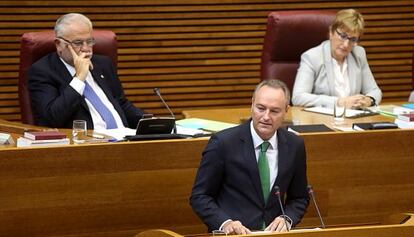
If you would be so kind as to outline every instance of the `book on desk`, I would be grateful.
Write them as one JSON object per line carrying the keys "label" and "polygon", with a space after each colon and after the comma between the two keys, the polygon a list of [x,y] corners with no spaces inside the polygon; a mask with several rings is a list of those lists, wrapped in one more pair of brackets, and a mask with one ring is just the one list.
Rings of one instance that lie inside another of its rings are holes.
{"label": "book on desk", "polygon": [[359,131],[368,130],[387,129],[397,129],[398,127],[399,126],[395,123],[391,122],[368,122],[364,123],[353,123],[352,126],[353,129]]}
{"label": "book on desk", "polygon": [[44,131],[34,131],[24,132],[24,137],[31,140],[45,140],[58,139],[62,139],[67,137],[65,133],[55,130],[46,130]]}
{"label": "book on desk", "polygon": [[322,132],[333,132],[335,131],[323,124],[310,124],[306,125],[289,125],[287,126],[287,130],[295,133],[303,133]]}
{"label": "book on desk", "polygon": [[33,140],[23,137],[19,137],[17,140],[17,147],[22,147],[41,146],[49,146],[66,145],[70,144],[70,140],[69,138],[57,139],[39,140]]}
{"label": "book on desk", "polygon": [[64,145],[70,144],[70,140],[65,133],[59,131],[54,129],[55,130],[33,131],[28,131],[23,133],[23,137],[19,137],[17,140],[16,146],[19,147],[41,146],[45,146]]}
{"label": "book on desk", "polygon": [[413,122],[414,120],[414,113],[405,113],[403,114],[399,114],[397,117],[397,119],[399,119],[406,122]]}

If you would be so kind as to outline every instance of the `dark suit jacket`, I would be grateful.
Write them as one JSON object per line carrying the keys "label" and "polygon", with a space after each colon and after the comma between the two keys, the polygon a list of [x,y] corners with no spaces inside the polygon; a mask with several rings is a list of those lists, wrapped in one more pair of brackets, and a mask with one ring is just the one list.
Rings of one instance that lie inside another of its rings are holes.
{"label": "dark suit jacket", "polygon": [[[223,222],[229,219],[238,220],[245,226],[251,230],[261,230],[264,220],[267,227],[277,216],[282,215],[276,195],[272,191],[266,205],[262,194],[261,183],[250,128],[250,121],[242,125],[222,131],[212,136],[203,153],[200,166],[197,173],[195,182],[190,199],[190,203],[193,209],[208,227],[209,231],[217,230]],[[284,129],[278,129],[278,174],[274,186],[279,186],[285,208],[285,214],[290,217],[295,225],[301,220],[309,202],[307,191],[306,156],[303,139]]]}
{"label": "dark suit jacket", "polygon": [[[28,85],[35,122],[37,125],[61,128],[71,128],[73,120],[77,119],[86,120],[89,129],[93,129],[93,121],[84,97],[74,90],[69,84],[73,78],[55,51],[42,58],[31,66],[28,73],[29,77]],[[126,99],[121,85],[111,60],[107,56],[94,55],[91,60],[94,68],[91,72],[94,79],[102,89],[122,119],[124,126],[132,128],[136,128],[138,121],[143,116],[143,111],[135,107],[131,102]]]}

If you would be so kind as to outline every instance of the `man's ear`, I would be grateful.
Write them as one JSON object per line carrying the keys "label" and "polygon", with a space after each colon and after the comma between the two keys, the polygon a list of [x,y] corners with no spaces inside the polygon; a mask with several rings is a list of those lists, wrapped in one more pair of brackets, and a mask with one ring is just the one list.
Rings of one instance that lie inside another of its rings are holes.
{"label": "man's ear", "polygon": [[62,46],[61,45],[61,40],[60,40],[57,38],[55,38],[54,41],[55,47],[57,52],[59,53],[59,51],[60,51]]}
{"label": "man's ear", "polygon": [[290,105],[287,105],[285,109],[286,114],[290,108]]}
{"label": "man's ear", "polygon": [[60,44],[61,41],[57,38],[56,39],[55,37],[54,42],[56,46]]}

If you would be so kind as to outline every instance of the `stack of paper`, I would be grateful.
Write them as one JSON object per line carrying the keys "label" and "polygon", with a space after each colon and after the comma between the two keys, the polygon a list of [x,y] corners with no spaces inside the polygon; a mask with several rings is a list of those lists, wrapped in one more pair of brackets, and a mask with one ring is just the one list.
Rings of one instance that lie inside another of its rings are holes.
{"label": "stack of paper", "polygon": [[195,133],[191,135],[194,135],[197,133],[203,134],[207,134],[216,132],[232,127],[237,126],[237,124],[228,123],[217,121],[204,119],[196,118],[187,118],[189,119],[184,119],[176,121],[177,126],[177,130],[182,132],[177,132],[179,133],[186,134],[185,132]]}
{"label": "stack of paper", "polygon": [[[345,116],[347,118],[353,118],[367,116],[378,114],[374,111],[370,110],[360,110],[350,109],[346,109]],[[319,107],[318,105],[317,107],[313,107],[305,108],[304,111],[319,113],[329,115],[333,115],[333,108]]]}
{"label": "stack of paper", "polygon": [[391,105],[382,105],[378,106],[378,111],[383,115],[391,116],[396,117],[400,114],[409,113],[414,112],[414,109],[409,108],[409,107],[393,105],[394,104],[389,104]]}
{"label": "stack of paper", "polygon": [[21,137],[17,139],[17,147],[21,147],[40,146],[48,146],[65,145],[70,144],[70,142],[69,138],[58,139],[40,140],[32,140],[27,138]]}
{"label": "stack of paper", "polygon": [[65,133],[60,132],[57,130],[44,130],[46,131],[30,132],[26,132],[24,133],[24,137],[21,137],[17,139],[17,147],[39,146],[44,146],[65,145],[70,144],[70,142],[69,138],[67,138]]}
{"label": "stack of paper", "polygon": [[0,133],[0,144],[14,144],[14,141],[10,134],[4,133]]}

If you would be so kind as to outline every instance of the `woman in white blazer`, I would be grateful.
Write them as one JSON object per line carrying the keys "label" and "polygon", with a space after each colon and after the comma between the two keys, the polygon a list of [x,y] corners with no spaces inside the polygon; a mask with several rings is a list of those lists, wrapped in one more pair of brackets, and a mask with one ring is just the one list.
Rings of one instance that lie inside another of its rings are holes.
{"label": "woman in white blazer", "polygon": [[299,68],[296,77],[293,91],[292,100],[293,105],[300,106],[310,107],[314,106],[333,107],[335,103],[343,104],[350,108],[361,108],[375,105],[380,103],[382,96],[381,91],[377,84],[369,67],[365,51],[363,47],[357,45],[364,28],[364,21],[360,13],[352,9],[348,9],[339,11],[329,29],[329,39],[302,54]]}

